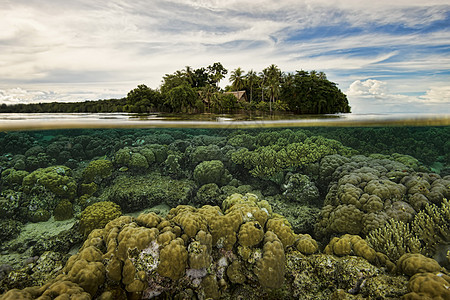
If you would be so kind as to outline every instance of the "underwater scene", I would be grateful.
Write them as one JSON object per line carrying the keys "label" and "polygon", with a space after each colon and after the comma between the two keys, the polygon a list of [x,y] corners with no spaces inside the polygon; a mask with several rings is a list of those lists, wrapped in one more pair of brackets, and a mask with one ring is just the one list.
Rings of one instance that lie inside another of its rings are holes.
{"label": "underwater scene", "polygon": [[6,131],[0,133],[0,299],[346,299],[450,299],[450,173],[450,127],[440,126],[347,126],[220,128],[100,128]]}

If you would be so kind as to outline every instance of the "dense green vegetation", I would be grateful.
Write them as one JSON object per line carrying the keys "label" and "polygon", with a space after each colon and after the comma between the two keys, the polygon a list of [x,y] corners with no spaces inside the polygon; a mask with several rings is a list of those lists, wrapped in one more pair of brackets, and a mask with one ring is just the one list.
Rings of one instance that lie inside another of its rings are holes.
{"label": "dense green vegetation", "polygon": [[[264,111],[285,111],[300,114],[349,113],[350,109],[347,98],[339,89],[335,83],[328,80],[325,73],[313,71],[308,72],[303,70],[292,73],[284,73],[277,66],[273,64],[258,73],[252,70],[244,74],[244,70],[238,68],[230,72],[229,85],[222,89],[219,84],[229,72],[219,61],[205,68],[194,69],[188,66],[171,74],[166,74],[159,89],[153,89],[143,84],[130,91],[125,98],[82,102],[66,103],[55,102],[51,103],[23,104],[11,105],[1,104],[0,112],[30,112],[73,113],[126,112],[137,113],[160,112],[172,112],[195,113],[212,112],[217,113],[255,110]],[[232,92],[245,91],[245,96],[238,98]]]}

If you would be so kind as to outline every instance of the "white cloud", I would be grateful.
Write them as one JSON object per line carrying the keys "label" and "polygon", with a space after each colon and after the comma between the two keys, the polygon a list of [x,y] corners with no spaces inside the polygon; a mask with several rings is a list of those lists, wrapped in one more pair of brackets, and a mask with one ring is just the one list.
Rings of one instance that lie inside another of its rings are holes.
{"label": "white cloud", "polygon": [[381,81],[372,79],[368,79],[363,81],[359,80],[354,81],[350,86],[347,92],[348,96],[366,96],[370,97],[381,98],[386,96],[386,82]]}
{"label": "white cloud", "polygon": [[413,81],[406,86],[398,87],[402,91],[410,91],[410,94],[406,93],[399,93],[399,90],[393,88],[394,82],[383,81],[372,79],[356,80],[352,82],[346,92],[353,112],[360,113],[368,113],[366,112],[379,113],[395,112],[402,113],[449,113],[450,97],[450,86],[443,85],[432,87],[423,95],[416,95]]}
{"label": "white cloud", "polygon": [[426,91],[426,94],[420,97],[423,99],[427,102],[443,103],[447,103],[447,112],[450,112],[450,86],[448,85],[446,86],[436,86],[432,87]]}
{"label": "white cloud", "polygon": [[0,103],[11,104],[41,103],[52,102],[75,102],[89,100],[120,98],[124,96],[124,90],[119,90],[114,88],[94,87],[83,87],[83,90],[78,90],[73,87],[59,87],[58,91],[54,90],[42,90],[32,89],[28,90],[22,88],[0,89]]}

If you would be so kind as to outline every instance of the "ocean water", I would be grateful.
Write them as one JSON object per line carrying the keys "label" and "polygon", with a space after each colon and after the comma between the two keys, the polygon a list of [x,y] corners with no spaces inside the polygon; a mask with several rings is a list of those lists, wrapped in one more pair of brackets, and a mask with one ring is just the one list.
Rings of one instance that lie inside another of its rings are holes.
{"label": "ocean water", "polygon": [[[0,299],[36,299],[41,296],[92,299],[394,299],[426,296],[450,299],[448,269],[450,265],[450,146],[450,115],[410,115],[406,114],[301,116],[285,115],[207,115],[185,116],[161,114],[138,116],[123,114],[2,114],[0,118],[0,292]],[[431,292],[427,284],[435,285]]]}

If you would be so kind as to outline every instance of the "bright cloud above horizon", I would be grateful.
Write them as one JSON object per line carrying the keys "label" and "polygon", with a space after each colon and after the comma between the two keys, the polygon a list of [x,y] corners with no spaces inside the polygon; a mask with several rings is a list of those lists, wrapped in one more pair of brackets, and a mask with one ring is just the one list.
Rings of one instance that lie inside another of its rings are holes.
{"label": "bright cloud above horizon", "polygon": [[228,1],[206,0],[127,1],[123,0],[99,1],[77,0],[67,1],[5,0],[0,7],[0,48],[0,103],[8,104],[55,101],[79,101],[125,97],[128,91],[142,83],[156,89],[159,85],[163,76],[188,66],[197,68],[220,62],[230,71],[239,67],[246,71],[260,71],[271,64],[275,64],[287,73],[302,69],[322,71],[347,94],[353,113],[387,112],[450,112],[450,5],[448,0],[430,0],[366,1],[346,0],[336,1],[320,0],[312,1],[284,0],[276,1],[232,0]]}

